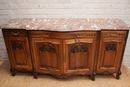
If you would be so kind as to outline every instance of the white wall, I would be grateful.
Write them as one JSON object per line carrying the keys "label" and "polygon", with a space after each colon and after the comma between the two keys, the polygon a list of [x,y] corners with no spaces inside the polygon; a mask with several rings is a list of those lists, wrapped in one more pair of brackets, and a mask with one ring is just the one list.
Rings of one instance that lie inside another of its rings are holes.
{"label": "white wall", "polygon": [[[124,22],[130,26],[130,0],[0,0],[0,24],[4,23],[10,19],[13,18],[52,18],[112,18],[110,19],[115,18],[122,19]],[[8,59],[4,42],[3,37],[1,31],[0,32],[0,60]],[[124,56],[123,63],[129,66],[130,66],[130,34],[129,37],[127,44],[126,49]]]}

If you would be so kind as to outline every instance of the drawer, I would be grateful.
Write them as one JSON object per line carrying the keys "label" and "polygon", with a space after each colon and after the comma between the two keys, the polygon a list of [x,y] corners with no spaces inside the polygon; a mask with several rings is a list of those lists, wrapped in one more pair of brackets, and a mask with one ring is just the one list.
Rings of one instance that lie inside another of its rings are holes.
{"label": "drawer", "polygon": [[3,35],[6,36],[11,37],[15,37],[19,36],[22,37],[27,36],[27,31],[25,30],[9,30],[11,29],[7,30],[9,29],[3,29],[5,30],[1,30],[3,31]]}
{"label": "drawer", "polygon": [[63,39],[70,38],[96,38],[97,36],[97,32],[54,32],[40,31],[29,31],[29,35],[32,37],[38,37],[51,38],[59,38]]}
{"label": "drawer", "polygon": [[113,37],[120,38],[122,37],[123,38],[127,37],[127,31],[101,31],[101,35],[102,39],[104,37],[110,37],[113,38],[111,37],[115,38]]}

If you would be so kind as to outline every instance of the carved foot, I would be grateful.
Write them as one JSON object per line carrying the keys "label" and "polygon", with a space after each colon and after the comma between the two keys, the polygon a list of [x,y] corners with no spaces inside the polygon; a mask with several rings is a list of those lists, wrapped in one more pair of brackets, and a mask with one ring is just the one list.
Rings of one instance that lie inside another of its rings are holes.
{"label": "carved foot", "polygon": [[94,81],[95,81],[95,78],[96,72],[93,72],[91,76],[91,80]]}
{"label": "carved foot", "polygon": [[121,71],[118,71],[116,74],[116,79],[120,79]]}
{"label": "carved foot", "polygon": [[35,79],[37,79],[37,75],[38,76],[36,71],[34,71],[33,75]]}
{"label": "carved foot", "polygon": [[15,69],[11,68],[10,71],[12,72],[12,76],[15,76],[16,74],[16,73]]}

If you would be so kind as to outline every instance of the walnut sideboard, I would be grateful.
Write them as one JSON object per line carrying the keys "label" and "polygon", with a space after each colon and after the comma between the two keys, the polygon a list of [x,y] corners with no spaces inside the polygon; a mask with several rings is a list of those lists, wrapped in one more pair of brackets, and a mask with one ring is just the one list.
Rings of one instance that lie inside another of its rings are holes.
{"label": "walnut sideboard", "polygon": [[120,70],[124,52],[128,34],[129,30],[129,28],[123,21],[116,19],[111,20],[105,19],[33,19],[29,18],[31,19],[13,19],[9,21],[5,24],[1,25],[1,27],[5,41],[5,42],[7,49],[10,62],[12,75],[15,76],[17,70],[18,71],[28,71],[33,72],[34,78],[37,78],[38,74],[39,73],[46,74],[50,74],[59,78],[67,78],[74,75],[90,75],[92,80],[95,80],[95,75],[98,74],[111,74],[116,73],[116,79],[119,79],[121,72]]}

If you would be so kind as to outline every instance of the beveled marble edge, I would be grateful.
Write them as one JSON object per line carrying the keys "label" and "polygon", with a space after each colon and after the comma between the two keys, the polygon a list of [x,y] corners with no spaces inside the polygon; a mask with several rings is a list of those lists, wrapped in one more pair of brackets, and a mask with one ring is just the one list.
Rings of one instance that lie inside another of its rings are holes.
{"label": "beveled marble edge", "polygon": [[20,19],[12,19],[10,20],[6,23],[2,25],[1,24],[1,29],[17,29],[34,30],[39,30],[56,31],[73,31],[90,30],[98,31],[103,30],[130,30],[130,26],[129,28],[122,20],[118,19],[93,19],[77,18],[24,18]]}

